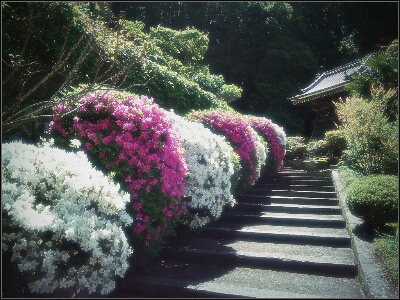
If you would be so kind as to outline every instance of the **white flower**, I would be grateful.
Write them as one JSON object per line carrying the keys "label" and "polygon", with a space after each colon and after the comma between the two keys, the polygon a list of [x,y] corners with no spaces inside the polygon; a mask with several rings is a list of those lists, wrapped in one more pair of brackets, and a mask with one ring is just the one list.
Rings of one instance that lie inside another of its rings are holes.
{"label": "white flower", "polygon": [[255,141],[257,147],[256,148],[257,154],[256,152],[257,160],[257,169],[258,178],[261,174],[261,169],[266,163],[267,155],[265,147],[261,141],[261,138],[254,129],[250,128],[253,138]]}
{"label": "white flower", "polygon": [[71,227],[72,228],[68,228],[65,232],[65,237],[68,239],[73,239],[75,235],[74,229]]}
{"label": "white flower", "polygon": [[67,261],[70,257],[68,253],[66,252],[64,252],[60,255],[62,255],[61,258],[63,261],[67,262]]}
{"label": "white flower", "polygon": [[80,141],[76,139],[72,139],[70,142],[70,146],[73,148],[79,148],[81,146],[81,142]]}
{"label": "white flower", "polygon": [[89,290],[89,294],[93,293],[91,292],[96,292],[96,287],[98,287],[94,284],[93,283],[90,287],[89,285],[88,292]]}
{"label": "white flower", "polygon": [[[9,222],[22,230],[2,235],[2,244],[13,251],[12,260],[17,263],[21,271],[30,273],[32,281],[28,283],[31,291],[43,293],[52,292],[56,289],[76,286],[78,290],[86,287],[91,292],[97,290],[110,293],[113,279],[116,275],[122,276],[121,268],[114,262],[119,261],[126,265],[132,250],[122,229],[132,223],[133,219],[124,211],[126,205],[130,200],[129,194],[121,191],[120,187],[111,183],[105,175],[92,167],[84,153],[74,153],[51,147],[38,147],[17,142],[2,145],[2,199],[2,208],[9,214]],[[75,261],[73,255],[77,255],[79,251],[89,254],[86,262],[80,263],[78,271],[74,266]],[[98,245],[98,236],[103,237],[110,241],[111,251],[104,253]],[[100,263],[100,267],[107,271],[102,277],[98,276],[88,267],[95,262]],[[72,243],[80,245],[75,254],[59,250],[61,245],[65,247],[72,247]],[[59,263],[67,265],[69,272],[60,272]],[[98,210],[89,210],[88,207],[94,203]],[[42,272],[35,272],[37,265]],[[98,257],[104,258],[99,262]],[[119,242],[114,244],[114,239]]]}
{"label": "white flower", "polygon": [[173,126],[184,150],[183,156],[187,165],[188,170],[184,179],[185,183],[185,194],[192,197],[188,206],[192,208],[198,208],[207,210],[212,216],[204,218],[202,222],[195,220],[189,226],[193,228],[203,226],[210,221],[219,218],[223,206],[228,205],[230,206],[235,202],[231,193],[231,177],[233,174],[233,166],[230,155],[233,151],[224,137],[213,133],[202,124],[189,121],[171,112],[165,111],[166,115],[173,121]]}

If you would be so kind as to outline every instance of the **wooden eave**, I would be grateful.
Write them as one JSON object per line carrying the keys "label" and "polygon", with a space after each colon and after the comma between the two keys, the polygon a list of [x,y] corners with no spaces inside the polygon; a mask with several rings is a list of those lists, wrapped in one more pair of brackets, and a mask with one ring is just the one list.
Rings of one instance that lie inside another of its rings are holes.
{"label": "wooden eave", "polygon": [[340,93],[345,91],[345,87],[347,83],[349,83],[351,75],[357,72],[362,72],[365,67],[361,64],[361,60],[356,60],[352,62],[336,68],[326,71],[321,74],[317,74],[317,78],[309,85],[301,90],[302,93],[288,99],[294,104],[294,105],[311,101],[329,96]]}
{"label": "wooden eave", "polygon": [[313,100],[321,98],[335,94],[345,91],[345,84],[339,86],[333,87],[324,91],[320,91],[316,93],[302,96],[296,98],[291,100],[294,105],[307,102],[313,101]]}

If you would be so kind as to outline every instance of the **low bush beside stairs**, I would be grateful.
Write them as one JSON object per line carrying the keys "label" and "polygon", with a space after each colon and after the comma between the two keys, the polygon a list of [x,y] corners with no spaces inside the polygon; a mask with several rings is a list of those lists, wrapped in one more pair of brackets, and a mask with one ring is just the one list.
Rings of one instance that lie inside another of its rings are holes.
{"label": "low bush beside stairs", "polygon": [[126,274],[125,278],[119,281],[115,290],[109,297],[182,298],[247,298],[363,298],[364,294],[357,279],[358,271],[349,236],[332,180],[331,172],[308,172],[284,168],[273,176],[261,178],[249,191],[237,197],[238,204],[223,212],[219,220],[202,228],[199,233],[170,243],[161,254],[159,258],[142,268]]}

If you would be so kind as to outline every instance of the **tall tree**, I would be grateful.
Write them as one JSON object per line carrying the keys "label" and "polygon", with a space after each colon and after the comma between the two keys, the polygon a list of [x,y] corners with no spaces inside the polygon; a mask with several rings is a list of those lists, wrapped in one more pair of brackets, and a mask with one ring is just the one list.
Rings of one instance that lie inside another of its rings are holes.
{"label": "tall tree", "polygon": [[[146,28],[155,27],[157,20],[161,26],[182,30],[193,25],[200,31],[208,34],[210,44],[204,58],[212,73],[222,74],[226,81],[238,85],[243,88],[242,100],[234,102],[234,106],[246,112],[257,111],[262,107],[264,112],[285,115],[282,111],[276,112],[274,108],[283,107],[281,111],[287,110],[291,117],[292,104],[286,99],[293,95],[293,91],[300,88],[313,79],[315,73],[324,69],[328,69],[361,57],[378,45],[387,45],[398,36],[398,2],[375,2],[175,2],[159,3],[127,2],[123,3],[127,11],[127,16],[133,14],[146,23]],[[303,117],[294,115],[293,123],[301,124],[304,122],[294,119]],[[296,56],[296,51],[305,54]],[[153,17],[157,14],[158,18]]]}

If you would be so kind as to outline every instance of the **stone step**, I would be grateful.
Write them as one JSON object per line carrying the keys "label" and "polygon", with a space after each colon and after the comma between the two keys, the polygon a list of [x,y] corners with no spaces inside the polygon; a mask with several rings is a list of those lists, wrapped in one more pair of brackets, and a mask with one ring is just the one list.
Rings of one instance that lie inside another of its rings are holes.
{"label": "stone step", "polygon": [[[226,266],[201,263],[190,263],[180,260],[164,259],[156,261],[152,266],[147,266],[145,270],[132,275],[122,282],[120,289],[124,291],[122,296],[137,295],[149,298],[280,298],[284,299],[295,298],[364,298],[355,278],[341,278],[260,269]],[[109,295],[117,298],[121,293]]]}
{"label": "stone step", "polygon": [[332,180],[332,176],[331,172],[327,173],[285,173],[279,173],[266,176],[259,177],[256,182],[264,182],[268,183],[279,180],[299,180],[304,181],[308,180],[319,181],[324,181],[331,182]]}
{"label": "stone step", "polygon": [[299,179],[275,179],[277,180],[261,181],[256,181],[254,185],[261,184],[270,184],[291,185],[304,185],[323,186],[334,186],[332,180],[330,179],[303,179],[305,180]]}
{"label": "stone step", "polygon": [[297,196],[274,196],[251,194],[243,194],[237,196],[236,199],[239,203],[258,203],[266,205],[273,203],[286,204],[314,205],[337,206],[339,205],[339,200],[336,198],[313,197],[313,198]]}
{"label": "stone step", "polygon": [[241,202],[236,204],[231,208],[227,209],[227,211],[256,212],[277,212],[299,214],[307,214],[332,215],[341,215],[341,208],[338,206],[314,205],[291,204],[275,203],[270,203],[265,205],[258,203],[249,203]]}
{"label": "stone step", "polygon": [[170,240],[158,259],[138,270],[132,270],[122,279],[118,281],[119,290],[109,297],[183,298],[361,298],[365,297],[358,281],[358,269],[351,246],[351,242],[331,178],[331,172],[307,172],[285,168],[278,173],[261,178],[249,191],[236,197],[237,204],[231,208],[225,208],[217,221],[208,224],[192,235]]}
{"label": "stone step", "polygon": [[335,192],[335,188],[334,185],[316,185],[300,183],[292,184],[287,184],[277,183],[273,184],[261,183],[257,183],[252,186],[252,189],[273,190],[299,191],[320,191],[331,192]]}
{"label": "stone step", "polygon": [[324,192],[326,191],[295,191],[281,190],[275,189],[277,190],[263,189],[253,188],[245,192],[248,194],[266,196],[275,196],[292,197],[296,197],[303,198],[301,197],[314,198],[337,198],[336,192],[332,191]]}
{"label": "stone step", "polygon": [[296,178],[331,178],[332,171],[320,172],[311,172],[296,170],[292,170],[286,169],[288,170],[283,170],[278,172],[274,174],[270,174],[260,177],[263,181],[265,179],[267,180],[273,178],[285,178],[289,177]]}
{"label": "stone step", "polygon": [[346,222],[342,215],[326,215],[285,213],[277,212],[258,212],[260,213],[235,211],[233,212],[227,212],[220,217],[218,221],[223,222],[245,224],[265,224],[274,225],[297,226],[315,227],[346,228]]}
{"label": "stone step", "polygon": [[298,245],[286,244],[253,242],[237,240],[232,241],[221,239],[191,237],[175,243],[171,246],[166,247],[163,252],[163,257],[170,259],[178,259],[192,263],[205,263],[209,264],[272,270],[338,277],[351,278],[357,276],[357,268],[354,262],[354,255],[350,248],[338,248],[322,246]]}
{"label": "stone step", "polygon": [[221,238],[227,240],[239,240],[260,242],[281,243],[307,245],[314,245],[336,247],[351,247],[351,240],[345,228],[330,228],[289,226],[279,225],[268,225],[264,224],[258,225],[248,225],[233,223],[215,222],[204,227],[197,233],[196,237],[215,238]]}

